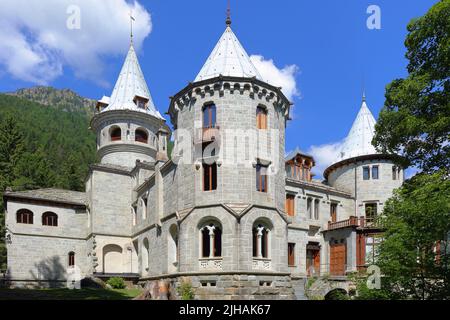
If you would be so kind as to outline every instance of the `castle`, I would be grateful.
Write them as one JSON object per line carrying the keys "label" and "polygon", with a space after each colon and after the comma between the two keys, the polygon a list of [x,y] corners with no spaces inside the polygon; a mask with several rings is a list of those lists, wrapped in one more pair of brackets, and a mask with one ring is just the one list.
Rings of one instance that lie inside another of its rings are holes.
{"label": "castle", "polygon": [[[378,154],[372,145],[375,121],[364,98],[359,112],[336,160],[324,173],[324,181],[314,180],[311,172],[315,158],[297,149],[285,155],[285,127],[290,118],[291,103],[279,89],[262,78],[232,30],[228,18],[225,31],[194,81],[172,97],[168,111],[173,128],[173,133],[153,103],[132,42],[111,96],[100,99],[90,127],[96,134],[99,163],[90,165],[85,192],[49,189],[5,193],[8,261],[7,279],[11,286],[65,286],[68,269],[76,266],[83,277],[103,277],[120,276],[142,284],[163,283],[175,295],[175,288],[185,281],[190,281],[198,299],[266,299],[301,299],[306,277],[326,275],[338,279],[370,265],[381,231],[373,221],[394,189],[402,185],[404,178],[403,169],[396,166],[388,155]],[[174,139],[174,151],[169,154],[169,142]]]}

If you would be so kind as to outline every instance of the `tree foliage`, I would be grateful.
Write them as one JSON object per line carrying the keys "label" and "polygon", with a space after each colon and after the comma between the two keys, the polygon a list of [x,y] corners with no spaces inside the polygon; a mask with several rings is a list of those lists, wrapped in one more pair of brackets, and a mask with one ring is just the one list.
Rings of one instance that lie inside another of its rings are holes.
{"label": "tree foliage", "polygon": [[407,181],[386,203],[383,215],[380,219],[381,226],[385,229],[383,242],[379,246],[377,263],[384,275],[384,289],[389,291],[402,298],[423,299],[450,299],[450,293],[449,247],[450,215],[450,181],[447,174],[442,171],[431,174],[420,174]]}
{"label": "tree foliage", "polygon": [[434,5],[424,16],[411,21],[408,26],[408,33],[405,43],[407,50],[406,57],[409,61],[408,68],[409,75],[404,79],[397,79],[387,85],[385,105],[380,114],[376,127],[376,134],[373,142],[379,151],[393,155],[400,154],[402,158],[398,157],[397,161],[405,166],[411,165],[416,166],[426,172],[432,172],[442,168],[450,169],[450,23],[450,0],[443,0]]}

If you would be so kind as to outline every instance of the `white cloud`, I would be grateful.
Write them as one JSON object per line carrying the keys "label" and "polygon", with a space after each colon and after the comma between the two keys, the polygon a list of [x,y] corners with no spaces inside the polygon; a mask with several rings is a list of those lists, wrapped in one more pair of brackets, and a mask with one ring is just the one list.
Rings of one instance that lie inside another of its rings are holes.
{"label": "white cloud", "polygon": [[274,86],[281,87],[283,92],[286,96],[286,97],[292,101],[294,97],[299,95],[299,90],[298,90],[295,76],[299,69],[297,65],[288,65],[281,69],[277,67],[272,59],[266,60],[263,56],[259,55],[251,55],[250,58],[252,62],[261,75],[263,80]]}
{"label": "white cloud", "polygon": [[[124,54],[128,48],[130,28],[129,14],[131,10],[136,20],[133,27],[135,48],[139,49],[143,41],[150,33],[152,29],[151,15],[139,2],[128,3],[124,0],[0,0],[0,71],[4,71],[18,79],[38,84],[47,84],[62,74],[64,67],[69,67],[73,70],[77,77],[90,79],[95,82],[105,85],[102,75],[104,64],[101,60],[106,56],[111,55]],[[80,9],[80,29],[71,29],[67,27],[67,21],[72,17],[73,11],[67,10],[76,6]]]}
{"label": "white cloud", "polygon": [[323,173],[326,168],[335,162],[339,155],[343,142],[343,141],[333,143],[320,145],[317,146],[313,145],[308,149],[307,153],[313,156],[315,160],[316,164],[312,171],[316,176],[317,179],[321,179],[323,177]]}

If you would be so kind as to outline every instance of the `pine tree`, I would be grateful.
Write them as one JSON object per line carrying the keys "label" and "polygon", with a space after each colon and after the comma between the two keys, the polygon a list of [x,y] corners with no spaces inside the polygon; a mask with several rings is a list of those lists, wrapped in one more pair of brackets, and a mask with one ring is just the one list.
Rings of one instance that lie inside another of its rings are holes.
{"label": "pine tree", "polygon": [[24,149],[24,138],[15,120],[12,116],[9,115],[0,121],[0,270],[3,271],[6,269],[6,260],[5,231],[5,220],[3,202],[3,192],[7,186],[9,186],[14,178],[13,170],[20,158]]}

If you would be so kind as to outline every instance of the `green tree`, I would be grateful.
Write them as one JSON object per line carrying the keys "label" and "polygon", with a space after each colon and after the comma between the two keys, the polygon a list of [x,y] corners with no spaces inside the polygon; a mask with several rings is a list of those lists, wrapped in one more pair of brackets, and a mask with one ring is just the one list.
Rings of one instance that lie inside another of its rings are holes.
{"label": "green tree", "polygon": [[[448,240],[450,225],[450,181],[447,174],[441,171],[431,174],[420,174],[407,181],[386,203],[383,215],[380,219],[381,226],[385,229],[383,242],[379,245],[377,263],[384,276],[384,289],[394,293],[402,298],[423,299],[450,299],[450,280]],[[441,250],[436,250],[437,244]]]}
{"label": "green tree", "polygon": [[0,271],[6,270],[6,260],[5,231],[5,220],[3,202],[3,192],[7,186],[9,186],[14,179],[14,173],[13,173],[15,165],[19,162],[24,148],[24,138],[20,129],[18,128],[16,120],[10,115],[6,115],[5,117],[0,118]]}
{"label": "green tree", "polygon": [[19,161],[25,147],[24,142],[24,137],[15,120],[12,116],[8,115],[1,121],[0,128],[0,177],[2,185],[8,185],[14,179],[13,170]]}
{"label": "green tree", "polygon": [[414,165],[426,172],[432,172],[444,168],[448,171],[450,167],[450,22],[450,0],[442,0],[434,5],[424,16],[413,20],[407,25],[408,33],[405,43],[407,49],[406,58],[410,61],[407,68],[409,75],[404,79],[397,79],[387,85],[385,105],[380,114],[376,127],[376,134],[373,142],[379,151],[394,155],[398,154],[403,157],[397,157],[397,161],[404,166]]}
{"label": "green tree", "polygon": [[32,153],[28,152],[23,153],[21,157],[13,169],[13,173],[14,179],[10,186],[17,190],[27,190],[41,188],[46,188],[52,186],[54,177],[50,166],[50,162],[47,158],[43,149],[39,148],[36,152]]}

